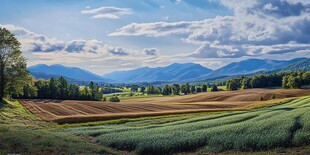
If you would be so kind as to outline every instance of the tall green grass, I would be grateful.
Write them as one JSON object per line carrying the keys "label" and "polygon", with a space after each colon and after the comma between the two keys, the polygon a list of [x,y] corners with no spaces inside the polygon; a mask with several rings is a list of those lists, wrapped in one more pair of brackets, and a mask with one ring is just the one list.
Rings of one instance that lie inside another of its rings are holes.
{"label": "tall green grass", "polygon": [[32,114],[26,109],[17,101],[12,102],[7,100],[6,103],[0,103],[0,154],[112,154],[109,150],[102,146],[97,146],[82,138],[59,129],[55,129],[56,124],[45,122],[40,119]]}
{"label": "tall green grass", "polygon": [[153,124],[142,126],[130,126],[130,123],[111,125],[105,125],[93,127],[84,127],[69,129],[67,130],[76,134],[95,137],[98,143],[107,146],[123,150],[134,151],[139,154],[169,154],[179,152],[201,150],[212,151],[216,152],[229,150],[248,151],[257,151],[285,147],[297,146],[310,144],[310,97],[303,97],[280,105],[248,111],[233,112],[215,115],[195,117],[177,121],[160,124]]}

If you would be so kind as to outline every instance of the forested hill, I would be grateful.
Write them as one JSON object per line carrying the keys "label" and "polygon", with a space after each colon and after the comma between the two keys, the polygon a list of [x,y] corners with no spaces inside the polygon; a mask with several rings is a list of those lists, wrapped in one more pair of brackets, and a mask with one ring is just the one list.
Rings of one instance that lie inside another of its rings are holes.
{"label": "forested hill", "polygon": [[28,69],[33,76],[37,79],[49,79],[50,77],[54,77],[56,78],[62,76],[68,78],[70,78],[66,80],[73,81],[88,81],[107,82],[114,82],[116,81],[106,78],[104,78],[100,76],[90,72],[86,70],[75,67],[69,67],[57,64],[58,65],[50,65],[50,66],[43,64],[39,64],[37,65],[28,67]]}
{"label": "forested hill", "polygon": [[281,69],[281,71],[296,71],[300,70],[305,71],[310,71],[310,58],[309,58],[302,60],[287,66]]}

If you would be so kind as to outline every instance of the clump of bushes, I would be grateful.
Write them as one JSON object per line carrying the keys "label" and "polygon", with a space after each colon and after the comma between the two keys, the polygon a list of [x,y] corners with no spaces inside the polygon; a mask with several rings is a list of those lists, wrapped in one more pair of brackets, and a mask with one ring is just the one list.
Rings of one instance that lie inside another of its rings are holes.
{"label": "clump of bushes", "polygon": [[109,101],[112,102],[120,102],[120,99],[116,96],[114,96],[110,98]]}
{"label": "clump of bushes", "polygon": [[211,89],[212,92],[217,91],[218,91],[218,89],[216,85],[213,85],[213,87]]}

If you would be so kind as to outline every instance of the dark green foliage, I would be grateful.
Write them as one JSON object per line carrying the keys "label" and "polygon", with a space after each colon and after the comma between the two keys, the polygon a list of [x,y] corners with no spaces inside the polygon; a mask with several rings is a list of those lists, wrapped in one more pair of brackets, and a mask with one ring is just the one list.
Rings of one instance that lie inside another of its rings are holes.
{"label": "dark green foliage", "polygon": [[67,80],[63,77],[61,76],[58,80],[59,86],[58,84],[59,89],[58,87],[59,91],[59,98],[62,99],[67,99],[68,97],[68,91],[69,87],[68,89],[68,84]]}
{"label": "dark green foliage", "polygon": [[80,99],[83,100],[91,100],[91,93],[88,87],[84,86],[86,87],[82,88],[82,90],[80,92]]}
{"label": "dark green foliage", "polygon": [[13,34],[5,28],[0,27],[0,101],[2,101],[3,97],[7,97],[10,98],[13,96],[19,96],[24,94],[23,88],[27,85],[29,78],[29,74],[26,68],[27,64],[26,65],[26,60],[22,55],[22,53],[20,49],[20,44],[19,42]]}
{"label": "dark green foliage", "polygon": [[50,96],[51,99],[56,99],[60,97],[58,97],[59,95],[59,84],[57,80],[52,77],[49,82]]}
{"label": "dark green foliage", "polygon": [[233,79],[228,80],[226,86],[227,90],[237,90],[241,88],[241,79],[235,78]]}
{"label": "dark green foliage", "polygon": [[186,94],[192,93],[191,92],[189,83],[186,83]]}
{"label": "dark green foliage", "polygon": [[157,89],[153,86],[148,86],[146,92],[148,95],[152,95],[159,94],[156,90]]}
{"label": "dark green foliage", "polygon": [[180,93],[180,85],[178,84],[173,84],[172,86],[173,94],[175,95],[179,95]]}
{"label": "dark green foliage", "polygon": [[229,90],[237,90],[243,88],[243,89],[256,88],[276,87],[289,88],[301,88],[302,85],[306,85],[310,84],[310,72],[304,72],[300,71],[298,72],[284,72],[280,73],[264,74],[258,74],[253,76],[247,77],[241,76],[243,77],[228,80],[226,86],[228,91]]}
{"label": "dark green foliage", "polygon": [[201,87],[197,87],[196,90],[197,93],[203,92],[202,91]]}
{"label": "dark green foliage", "polygon": [[202,92],[207,92],[207,85],[203,84],[205,85],[202,85]]}
{"label": "dark green foliage", "polygon": [[79,95],[80,89],[78,85],[76,84],[71,84],[69,85],[69,89],[68,98],[71,99],[78,100],[79,99]]}
{"label": "dark green foliage", "polygon": [[144,93],[146,89],[143,85],[141,88],[140,86],[140,92]]}
{"label": "dark green foliage", "polygon": [[162,94],[165,95],[171,95],[172,94],[172,90],[170,86],[169,85],[165,85],[162,91]]}
{"label": "dark green foliage", "polygon": [[34,85],[26,85],[24,88],[24,95],[20,96],[16,96],[16,98],[28,98],[49,99],[61,99],[66,100],[64,99],[77,100],[94,100],[101,101],[102,99],[102,93],[98,84],[93,82],[90,82],[89,87],[85,86],[81,88],[76,84],[68,84],[67,80],[65,78],[61,77],[57,80],[56,79],[52,77],[49,81],[41,80],[34,82]]}
{"label": "dark green foliage", "polygon": [[49,81],[41,80],[39,80],[35,82],[35,85],[38,90],[38,93],[37,98],[41,99],[50,98],[50,94]]}
{"label": "dark green foliage", "polygon": [[138,85],[131,85],[130,89],[131,87],[131,91],[136,92],[138,92],[138,87],[139,89]]}
{"label": "dark green foliage", "polygon": [[190,88],[190,92],[193,94],[196,93],[196,88],[193,84]]}
{"label": "dark green foliage", "polygon": [[108,94],[115,93],[124,92],[122,90],[111,87],[103,87],[102,90],[103,95],[104,94]]}
{"label": "dark green foliage", "polygon": [[108,100],[111,102],[120,102],[120,100],[117,96],[113,96]]}
{"label": "dark green foliage", "polygon": [[211,91],[214,91],[212,92],[217,91],[218,91],[217,85],[213,85],[211,89]]}
{"label": "dark green foliage", "polygon": [[34,84],[34,80],[33,78],[29,76],[29,79],[25,86],[23,88],[23,94],[21,96],[24,98],[33,98],[37,97],[38,93],[38,89],[37,88]]}

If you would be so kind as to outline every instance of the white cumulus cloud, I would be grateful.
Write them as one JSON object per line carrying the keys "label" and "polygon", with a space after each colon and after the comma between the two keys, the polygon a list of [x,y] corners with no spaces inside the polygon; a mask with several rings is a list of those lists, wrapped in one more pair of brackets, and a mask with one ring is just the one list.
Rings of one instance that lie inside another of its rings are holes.
{"label": "white cumulus cloud", "polygon": [[129,8],[120,8],[108,6],[104,6],[106,7],[101,7],[94,9],[83,10],[82,9],[81,14],[91,15],[91,18],[96,19],[103,19],[101,18],[108,19],[119,19],[120,17],[120,16],[133,14],[133,11]]}

